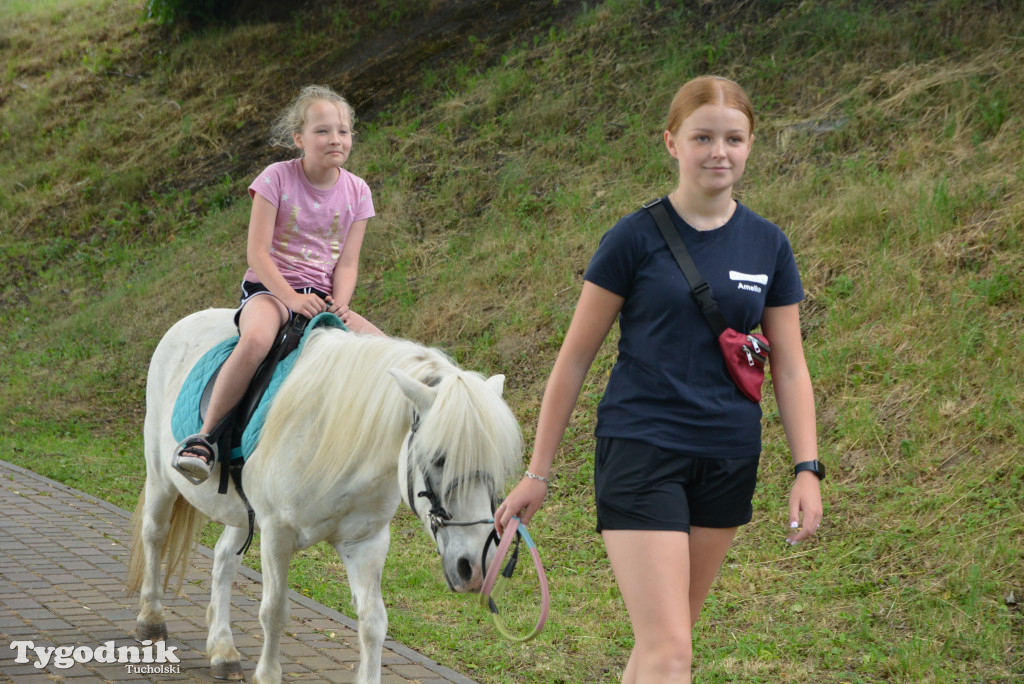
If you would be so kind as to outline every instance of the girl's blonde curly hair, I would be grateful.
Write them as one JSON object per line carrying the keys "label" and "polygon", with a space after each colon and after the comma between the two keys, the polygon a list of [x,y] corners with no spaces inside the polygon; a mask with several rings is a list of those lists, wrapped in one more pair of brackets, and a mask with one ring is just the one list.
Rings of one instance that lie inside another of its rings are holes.
{"label": "girl's blonde curly hair", "polygon": [[336,104],[348,115],[350,127],[354,127],[356,118],[354,110],[346,99],[329,87],[320,85],[308,85],[301,90],[299,94],[281,114],[274,123],[271,130],[270,145],[291,148],[296,148],[294,141],[294,134],[301,132],[306,122],[306,115],[310,106],[319,101],[326,101]]}

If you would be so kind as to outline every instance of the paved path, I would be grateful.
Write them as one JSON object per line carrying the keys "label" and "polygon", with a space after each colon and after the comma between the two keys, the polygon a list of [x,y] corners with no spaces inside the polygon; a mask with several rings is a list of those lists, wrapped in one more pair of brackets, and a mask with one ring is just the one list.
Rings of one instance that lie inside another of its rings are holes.
{"label": "paved path", "polygon": [[[99,649],[112,640],[114,651],[122,646],[142,647],[134,638],[137,598],[125,595],[126,566],[129,550],[129,512],[4,461],[0,460],[0,681],[21,684],[93,684],[101,682],[211,682],[206,657],[204,616],[208,595],[213,552],[202,547],[194,557],[180,596],[165,600],[170,646],[181,663],[166,663],[177,672],[141,672],[117,663],[102,664]],[[353,682],[358,661],[358,640],[354,621],[344,615],[290,591],[290,620],[281,643],[284,681]],[[235,642],[243,656],[242,664],[246,677],[251,679],[263,639],[257,616],[262,585],[260,574],[243,566],[237,580],[232,609]],[[469,679],[394,641],[384,642],[382,683],[473,684]],[[56,667],[55,658],[39,669],[33,647],[73,647],[64,668]],[[87,662],[75,662],[75,653],[86,659],[86,651],[95,656]],[[169,661],[151,646],[155,661]],[[29,641],[34,645],[11,648],[12,643]]]}

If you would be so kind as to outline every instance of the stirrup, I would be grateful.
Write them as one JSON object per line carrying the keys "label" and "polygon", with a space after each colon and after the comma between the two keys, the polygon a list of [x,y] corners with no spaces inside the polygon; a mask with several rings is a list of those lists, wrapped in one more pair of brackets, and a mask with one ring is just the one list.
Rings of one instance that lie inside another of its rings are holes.
{"label": "stirrup", "polygon": [[[188,437],[183,440],[175,447],[174,456],[172,467],[180,473],[194,485],[203,484],[212,474],[214,467],[218,460],[218,449],[217,444],[209,441],[210,435],[203,433],[198,433]],[[181,451],[186,448],[194,445],[205,446],[210,452],[209,462],[210,474],[203,478],[198,478],[180,466]]]}

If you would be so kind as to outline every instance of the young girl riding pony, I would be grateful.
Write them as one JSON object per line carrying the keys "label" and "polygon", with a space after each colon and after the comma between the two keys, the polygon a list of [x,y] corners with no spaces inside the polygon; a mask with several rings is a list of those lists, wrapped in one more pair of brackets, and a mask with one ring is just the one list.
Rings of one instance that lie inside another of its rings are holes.
{"label": "young girl riding pony", "polygon": [[354,110],[344,98],[326,86],[305,87],[275,123],[273,143],[301,150],[302,157],[269,165],[248,188],[253,202],[248,230],[247,257],[249,268],[242,283],[241,303],[235,317],[240,339],[217,376],[201,432],[186,439],[177,454],[177,467],[199,482],[209,477],[213,463],[213,446],[208,439],[211,432],[242,398],[258,367],[266,357],[284,325],[297,313],[310,318],[325,311],[337,314],[353,332],[384,335],[379,329],[348,307],[357,281],[359,255],[368,220],[375,215],[370,188],[362,179],[343,169],[352,149]]}

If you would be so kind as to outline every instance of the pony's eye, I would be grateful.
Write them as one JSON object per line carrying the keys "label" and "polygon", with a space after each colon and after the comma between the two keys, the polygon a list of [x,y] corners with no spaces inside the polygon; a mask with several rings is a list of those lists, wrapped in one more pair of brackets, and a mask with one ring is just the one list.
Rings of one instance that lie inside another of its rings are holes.
{"label": "pony's eye", "polygon": [[434,466],[440,469],[445,467],[446,463],[446,455],[442,454],[441,456],[437,458],[434,462]]}

